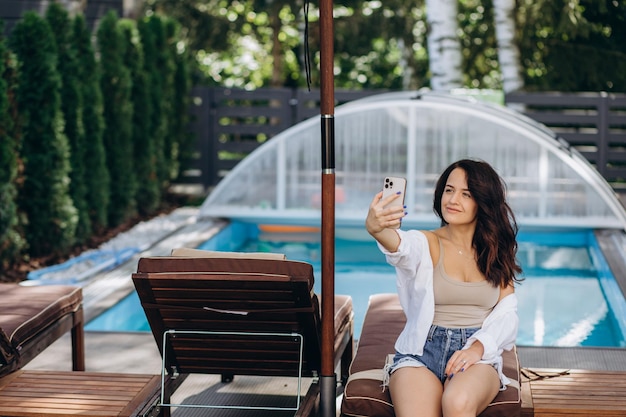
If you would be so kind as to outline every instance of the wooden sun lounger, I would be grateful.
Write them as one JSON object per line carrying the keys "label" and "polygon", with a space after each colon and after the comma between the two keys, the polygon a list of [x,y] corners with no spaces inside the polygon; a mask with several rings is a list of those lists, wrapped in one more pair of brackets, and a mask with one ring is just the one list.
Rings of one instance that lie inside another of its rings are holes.
{"label": "wooden sun lounger", "polygon": [[522,417],[559,417],[574,416],[607,417],[626,416],[626,372],[616,371],[585,370],[575,369],[571,370],[522,368],[523,377],[522,388],[524,399],[522,410]]}
{"label": "wooden sun lounger", "polygon": [[25,286],[9,283],[0,283],[0,376],[6,375],[24,366],[50,345],[66,333],[71,330],[72,342],[72,370],[85,371],[84,344],[84,327],[82,303],[82,290],[78,287],[58,285],[40,286]]}
{"label": "wooden sun lounger", "polygon": [[[55,285],[45,286],[23,286],[16,284],[0,284],[0,417],[56,417],[74,415],[101,417],[128,417],[157,415],[159,411],[156,406],[161,390],[159,375],[141,375],[85,372],[85,359],[82,296],[82,291],[79,287]],[[37,371],[20,369],[68,331],[72,333],[72,371]]]}
{"label": "wooden sun lounger", "polygon": [[[350,368],[350,375],[344,390],[344,396],[342,400],[341,413],[342,417],[394,417],[394,411],[388,389],[382,389],[383,374],[383,368],[389,355],[394,353],[394,343],[404,326],[406,320],[398,298],[397,294],[378,294],[371,295],[355,357]],[[511,417],[520,416],[522,399],[520,388],[520,368],[516,351],[504,352],[504,373],[513,382],[505,390],[500,392],[480,417]]]}
{"label": "wooden sun lounger", "polygon": [[[313,269],[310,264],[262,256],[220,253],[211,255],[194,252],[184,252],[192,256],[150,257],[140,259],[137,270],[132,277],[150,326],[164,361],[164,371],[169,379],[179,374],[221,374],[223,382],[229,382],[236,375],[313,377],[314,381],[308,393],[297,408],[296,415],[309,415],[313,413],[319,391],[315,378],[319,376],[321,363],[321,322],[319,301],[313,290]],[[341,368],[342,378],[346,378],[353,351],[353,317],[351,297],[337,295],[335,299],[335,366]],[[163,393],[164,404],[168,404],[171,393]],[[220,409],[221,405],[202,405]]]}
{"label": "wooden sun lounger", "polygon": [[0,415],[7,417],[61,417],[73,415],[79,415],[83,417],[140,417],[157,416],[160,410],[156,406],[160,393],[160,379],[158,375],[153,375],[89,372],[19,370],[0,379]]}

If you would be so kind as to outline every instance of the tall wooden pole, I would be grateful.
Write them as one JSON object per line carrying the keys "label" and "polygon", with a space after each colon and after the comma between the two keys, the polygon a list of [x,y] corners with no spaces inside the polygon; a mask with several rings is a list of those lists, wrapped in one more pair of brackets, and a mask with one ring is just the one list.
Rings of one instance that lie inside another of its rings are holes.
{"label": "tall wooden pole", "polygon": [[334,282],[335,264],[335,160],[334,137],[334,77],[333,70],[334,62],[333,0],[320,0],[319,12],[320,16],[320,99],[322,162],[322,176],[321,180],[322,192],[321,240],[322,252],[322,353],[320,384],[320,409],[322,417],[334,417],[336,413],[335,400],[336,396],[336,377],[334,367],[334,302],[335,286]]}

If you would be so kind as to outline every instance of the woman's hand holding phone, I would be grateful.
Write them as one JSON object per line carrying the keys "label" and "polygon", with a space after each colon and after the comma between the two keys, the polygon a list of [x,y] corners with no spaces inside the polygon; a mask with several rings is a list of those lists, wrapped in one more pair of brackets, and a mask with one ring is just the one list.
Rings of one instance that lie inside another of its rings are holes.
{"label": "woman's hand holding phone", "polygon": [[366,229],[381,245],[391,252],[396,252],[400,243],[400,236],[394,231],[400,227],[401,221],[405,214],[404,198],[406,182],[403,178],[397,179],[397,177],[386,177],[383,184],[383,191],[378,192],[371,202],[365,223]]}
{"label": "woman's hand holding phone", "polygon": [[[390,214],[393,218],[394,224],[387,227],[398,229],[401,225],[401,220],[405,213],[405,203],[406,179],[401,177],[385,177],[383,185],[382,200],[384,209],[393,209]],[[395,214],[402,214],[396,220]]]}
{"label": "woman's hand holding phone", "polygon": [[406,182],[403,178],[391,177],[386,177],[383,184],[383,191],[377,193],[371,203],[366,221],[366,227],[369,233],[373,235],[381,232],[386,229],[396,229],[400,227],[401,219],[405,216],[404,198]]}

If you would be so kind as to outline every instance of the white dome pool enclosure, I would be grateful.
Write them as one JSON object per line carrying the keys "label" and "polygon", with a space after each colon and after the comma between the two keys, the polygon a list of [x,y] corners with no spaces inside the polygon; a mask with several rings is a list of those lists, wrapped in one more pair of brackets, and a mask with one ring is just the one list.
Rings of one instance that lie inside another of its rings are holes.
{"label": "white dome pool enclosure", "polygon": [[[463,158],[478,158],[489,162],[506,181],[509,201],[521,226],[607,228],[626,229],[626,213],[612,189],[600,174],[574,149],[548,129],[526,117],[500,106],[488,105],[474,100],[432,93],[404,92],[383,94],[352,102],[337,108],[335,114],[336,226],[362,226],[369,205],[374,194],[382,189],[383,177],[390,175],[407,177],[406,205],[408,214],[403,221],[403,227],[432,227],[439,224],[432,210],[432,194],[437,177],[451,162]],[[281,133],[253,152],[233,169],[217,186],[200,208],[200,217],[221,217],[259,223],[317,226],[321,221],[321,138],[319,118],[312,118]]]}

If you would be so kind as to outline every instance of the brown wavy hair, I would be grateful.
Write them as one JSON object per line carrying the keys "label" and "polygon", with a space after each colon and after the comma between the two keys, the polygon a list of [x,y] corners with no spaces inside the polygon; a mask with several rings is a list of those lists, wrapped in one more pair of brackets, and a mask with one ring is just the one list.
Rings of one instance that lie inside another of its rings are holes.
{"label": "brown wavy hair", "polygon": [[517,276],[523,271],[516,258],[517,250],[517,243],[516,239],[518,228],[514,214],[506,200],[506,184],[493,168],[486,162],[479,160],[463,159],[451,164],[441,175],[437,182],[434,194],[433,209],[441,221],[442,226],[446,225],[441,208],[442,195],[450,174],[454,169],[459,168],[465,171],[469,190],[478,207],[477,216],[477,222],[472,244],[477,254],[477,261],[479,269],[492,285],[504,288],[513,283],[519,283],[522,279]]}

